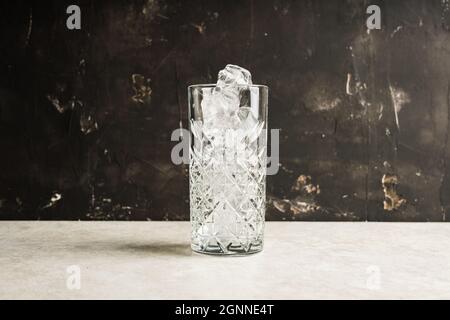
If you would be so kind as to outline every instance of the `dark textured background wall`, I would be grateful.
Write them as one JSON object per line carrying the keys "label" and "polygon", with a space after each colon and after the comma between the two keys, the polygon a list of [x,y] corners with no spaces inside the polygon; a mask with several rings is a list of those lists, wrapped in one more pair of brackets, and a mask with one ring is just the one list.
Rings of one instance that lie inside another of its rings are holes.
{"label": "dark textured background wall", "polygon": [[[187,167],[173,165],[170,160],[171,131],[186,123],[186,88],[188,84],[214,82],[218,71],[227,63],[239,64],[252,71],[254,82],[270,86],[269,127],[281,129],[281,166],[278,175],[268,178],[267,220],[336,220],[445,221],[450,219],[450,9],[448,0],[370,1],[343,0],[339,1],[190,1],[134,0],[130,1],[1,1],[0,9],[0,219],[80,219],[179,220],[189,218]],[[382,15],[382,29],[368,32],[365,23],[368,4],[379,4]],[[68,4],[79,4],[82,12],[82,30],[70,32],[66,27]]]}

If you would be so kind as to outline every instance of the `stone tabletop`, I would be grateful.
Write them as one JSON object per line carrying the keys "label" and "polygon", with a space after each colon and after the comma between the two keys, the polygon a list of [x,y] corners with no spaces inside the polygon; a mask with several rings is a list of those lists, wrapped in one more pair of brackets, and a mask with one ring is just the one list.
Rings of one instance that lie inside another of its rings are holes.
{"label": "stone tabletop", "polygon": [[192,253],[189,246],[190,224],[185,222],[23,222],[0,222],[0,299],[263,299],[363,299],[450,298],[450,224],[438,223],[396,223],[270,222],[266,224],[265,249],[261,253],[244,257],[218,257]]}

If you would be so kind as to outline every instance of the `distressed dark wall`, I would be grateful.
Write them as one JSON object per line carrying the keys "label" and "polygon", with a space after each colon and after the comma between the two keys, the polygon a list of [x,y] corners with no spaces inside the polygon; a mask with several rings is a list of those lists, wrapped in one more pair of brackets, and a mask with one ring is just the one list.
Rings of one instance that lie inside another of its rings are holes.
{"label": "distressed dark wall", "polygon": [[[180,220],[189,218],[187,167],[172,165],[170,158],[172,130],[186,124],[186,88],[188,84],[214,82],[218,71],[229,62],[251,69],[254,81],[270,87],[269,123],[271,128],[281,128],[279,175],[268,177],[267,220],[446,221],[450,219],[450,148],[449,144],[450,110],[450,9],[448,0],[398,1],[181,1],[135,0],[131,1],[4,1],[0,5],[0,219],[75,219]],[[82,9],[82,30],[69,32],[66,27],[66,7],[77,3]],[[365,11],[369,4],[379,4],[382,15],[382,29],[367,32]]]}

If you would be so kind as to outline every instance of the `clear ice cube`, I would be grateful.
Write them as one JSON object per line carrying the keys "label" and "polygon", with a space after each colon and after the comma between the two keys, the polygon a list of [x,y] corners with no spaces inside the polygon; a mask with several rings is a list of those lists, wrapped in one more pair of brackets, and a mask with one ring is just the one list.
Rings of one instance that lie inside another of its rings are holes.
{"label": "clear ice cube", "polygon": [[201,105],[203,112],[203,117],[205,125],[209,127],[222,128],[237,129],[239,125],[238,119],[236,116],[239,110],[242,90],[249,90],[241,86],[252,85],[251,75],[249,71],[245,69],[235,65],[228,64],[224,69],[219,72],[218,76],[218,80],[215,88],[206,88],[202,90],[203,98]]}
{"label": "clear ice cube", "polygon": [[228,64],[224,69],[219,72],[218,77],[217,86],[222,88],[231,87],[235,87],[241,85],[252,85],[251,73],[244,68],[240,67],[236,65]]}

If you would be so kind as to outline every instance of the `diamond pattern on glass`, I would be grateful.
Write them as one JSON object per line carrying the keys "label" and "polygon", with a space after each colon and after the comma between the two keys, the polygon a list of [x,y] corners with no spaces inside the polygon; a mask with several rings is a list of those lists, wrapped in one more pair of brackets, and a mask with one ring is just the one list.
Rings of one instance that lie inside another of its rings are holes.
{"label": "diamond pattern on glass", "polygon": [[190,152],[190,204],[192,228],[192,242],[194,250],[203,252],[227,254],[232,253],[248,253],[254,251],[258,251],[262,248],[265,208],[266,147],[264,124],[260,122],[247,130],[221,129],[213,129],[205,127],[198,121],[191,121],[191,129],[193,142]]}

